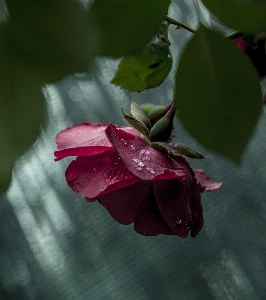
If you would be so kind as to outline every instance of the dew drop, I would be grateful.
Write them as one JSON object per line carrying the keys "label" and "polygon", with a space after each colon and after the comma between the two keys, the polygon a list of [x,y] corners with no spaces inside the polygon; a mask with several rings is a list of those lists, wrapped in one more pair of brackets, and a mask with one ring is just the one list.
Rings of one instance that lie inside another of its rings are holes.
{"label": "dew drop", "polygon": [[121,139],[122,143],[126,146],[127,145],[127,141],[123,139]]}
{"label": "dew drop", "polygon": [[175,221],[177,222],[176,223],[179,225],[183,222],[181,221],[183,220],[179,219]]}
{"label": "dew drop", "polygon": [[191,225],[189,224],[185,224],[185,226],[189,229],[191,229]]}
{"label": "dew drop", "polygon": [[134,145],[130,145],[130,147],[132,150],[136,150],[135,149]]}
{"label": "dew drop", "polygon": [[103,159],[102,160],[106,163],[108,164],[112,162],[112,158],[111,155],[107,154],[103,157]]}
{"label": "dew drop", "polygon": [[146,170],[146,171],[152,174],[153,174],[157,173],[154,171],[154,169],[148,167],[144,169]]}
{"label": "dew drop", "polygon": [[145,165],[141,160],[137,159],[132,159],[138,166],[142,167],[146,166]]}
{"label": "dew drop", "polygon": [[151,161],[151,158],[149,157],[144,157],[143,160],[146,161]]}
{"label": "dew drop", "polygon": [[136,170],[141,171],[142,171],[143,168],[141,167],[136,167]]}

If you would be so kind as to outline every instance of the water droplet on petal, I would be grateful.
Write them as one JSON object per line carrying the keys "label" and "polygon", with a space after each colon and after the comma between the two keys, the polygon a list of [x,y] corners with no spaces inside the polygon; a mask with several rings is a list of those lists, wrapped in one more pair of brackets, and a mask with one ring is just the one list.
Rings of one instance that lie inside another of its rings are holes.
{"label": "water droplet on petal", "polygon": [[102,160],[106,163],[108,164],[112,162],[112,158],[110,154],[106,154],[106,156],[105,154]]}
{"label": "water droplet on petal", "polygon": [[127,141],[123,139],[121,139],[122,143],[126,146],[127,145]]}
{"label": "water droplet on petal", "polygon": [[144,157],[143,160],[146,161],[151,161],[151,158],[149,157]]}
{"label": "water droplet on petal", "polygon": [[179,225],[183,222],[181,221],[183,220],[179,219],[175,221],[177,222],[176,223]]}
{"label": "water droplet on petal", "polygon": [[191,229],[191,225],[189,224],[185,224],[185,226],[189,229]]}
{"label": "water droplet on petal", "polygon": [[153,174],[157,173],[154,171],[154,169],[148,167],[144,169],[146,170],[146,171],[152,174]]}
{"label": "water droplet on petal", "polygon": [[136,167],[136,170],[141,171],[142,171],[142,167]]}
{"label": "water droplet on petal", "polygon": [[146,165],[140,160],[135,158],[133,159],[132,159],[138,166],[143,167]]}
{"label": "water droplet on petal", "polygon": [[132,150],[136,150],[135,149],[134,145],[130,145],[130,147]]}

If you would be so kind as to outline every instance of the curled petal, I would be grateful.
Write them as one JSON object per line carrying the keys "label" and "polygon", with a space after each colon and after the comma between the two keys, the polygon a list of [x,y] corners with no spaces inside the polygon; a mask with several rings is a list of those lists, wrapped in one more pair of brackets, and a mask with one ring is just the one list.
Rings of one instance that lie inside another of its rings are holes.
{"label": "curled petal", "polygon": [[135,183],[140,180],[127,170],[123,162],[116,153],[109,151],[90,157],[78,157],[76,160],[72,161],[66,171],[66,178],[68,185],[72,188],[75,193],[79,194],[83,197],[85,197],[89,200],[110,192],[121,189]]}
{"label": "curled petal", "polygon": [[146,236],[154,236],[160,234],[174,234],[169,228],[163,219],[159,211],[153,191],[153,185],[151,181],[140,181],[132,185],[127,187],[99,197],[99,201],[108,211],[115,220],[121,224],[127,225],[131,223],[135,223],[134,226],[135,231]]}
{"label": "curled petal", "polygon": [[107,151],[115,151],[112,145],[106,135],[105,130],[107,126],[106,124],[97,124],[84,123],[77,125],[62,131],[57,135],[55,140],[59,151],[55,151],[55,161],[57,161],[68,156],[90,156],[98,154]]}
{"label": "curled petal", "polygon": [[194,173],[197,180],[204,188],[205,186],[205,191],[213,191],[221,188],[223,184],[222,182],[215,182],[208,177],[205,173],[204,170],[200,169],[193,169]]}
{"label": "curled petal", "polygon": [[165,155],[156,149],[148,145],[139,134],[136,130],[129,130],[122,128],[117,128],[115,125],[109,124],[106,129],[106,134],[128,169],[136,176],[144,180],[164,179],[165,180],[175,178],[182,180],[188,176],[187,168],[181,157],[174,159]]}
{"label": "curled petal", "polygon": [[193,179],[191,176],[182,181],[175,179],[164,181],[159,180],[153,182],[155,196],[161,213],[163,218],[167,224],[170,229],[177,235],[183,238],[187,237],[188,233],[191,229],[193,224],[191,215],[190,206],[190,201],[192,194],[191,187],[193,184]]}

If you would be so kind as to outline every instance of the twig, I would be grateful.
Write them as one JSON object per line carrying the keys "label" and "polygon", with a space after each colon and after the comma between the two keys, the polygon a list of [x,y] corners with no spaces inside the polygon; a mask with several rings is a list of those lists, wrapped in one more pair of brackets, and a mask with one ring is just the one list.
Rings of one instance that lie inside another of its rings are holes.
{"label": "twig", "polygon": [[197,31],[187,25],[171,18],[170,17],[166,17],[165,20],[171,24],[182,27],[183,28],[193,33],[197,33],[195,32]]}

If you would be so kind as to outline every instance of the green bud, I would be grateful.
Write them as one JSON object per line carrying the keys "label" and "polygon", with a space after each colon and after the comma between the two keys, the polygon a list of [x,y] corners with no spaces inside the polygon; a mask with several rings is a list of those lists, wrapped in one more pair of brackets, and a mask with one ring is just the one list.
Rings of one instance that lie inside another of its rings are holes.
{"label": "green bud", "polygon": [[154,104],[150,103],[144,103],[146,104],[142,104],[140,107],[140,108],[144,113],[147,117],[148,115],[150,110],[154,108],[155,106]]}
{"label": "green bud", "polygon": [[149,137],[151,142],[161,141],[162,142],[167,142],[169,139],[171,135],[173,127],[173,119],[175,114],[175,110],[173,102],[170,108],[167,113],[154,124],[150,131]]}
{"label": "green bud", "polygon": [[147,115],[152,125],[154,124],[166,114],[169,110],[173,102],[170,102],[169,104],[165,106],[163,105],[157,105],[152,108]]}

